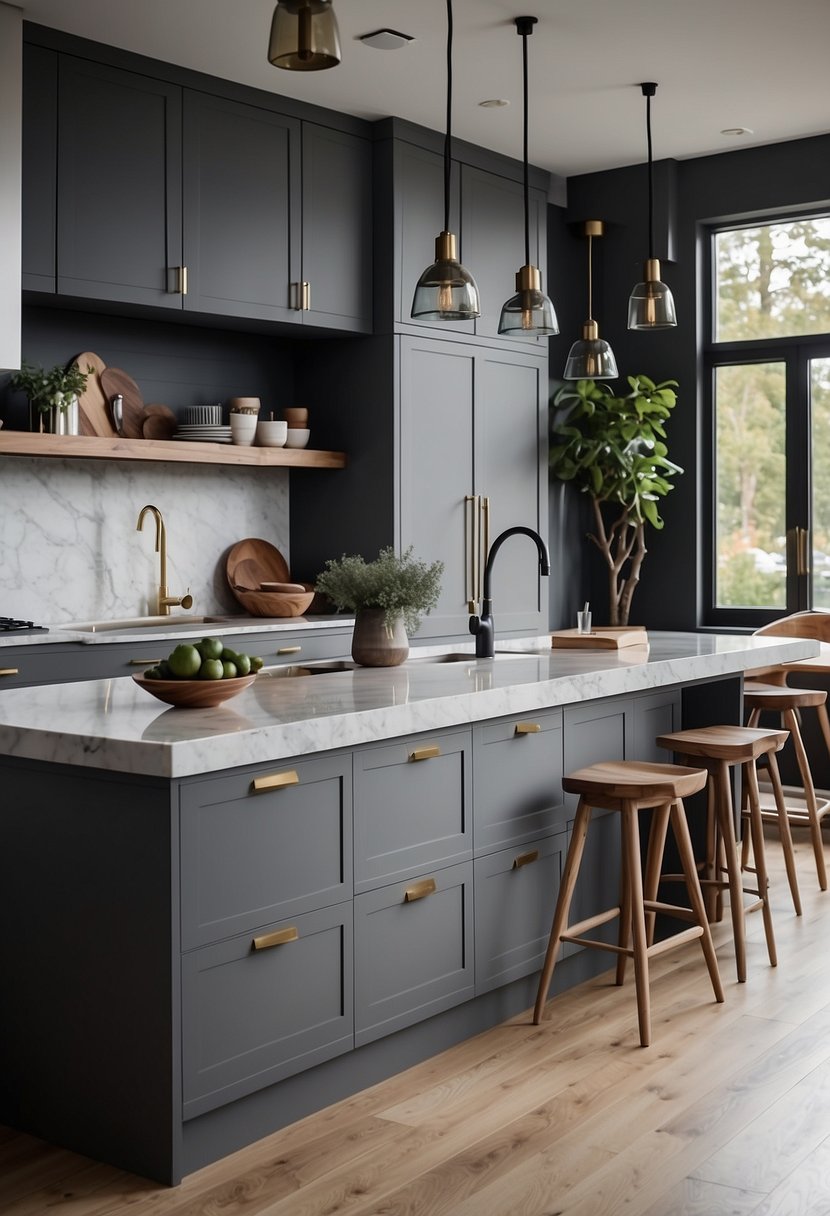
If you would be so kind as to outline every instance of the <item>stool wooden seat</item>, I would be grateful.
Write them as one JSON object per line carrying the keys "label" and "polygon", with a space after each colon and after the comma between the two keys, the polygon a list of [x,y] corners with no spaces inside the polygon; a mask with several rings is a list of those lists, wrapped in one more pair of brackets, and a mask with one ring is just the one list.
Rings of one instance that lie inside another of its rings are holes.
{"label": "stool wooden seat", "polygon": [[[804,807],[787,805],[786,810],[789,823],[809,827],[820,889],[827,890],[827,878],[821,831],[821,820],[830,810],[830,800],[817,798],[809,761],[799,726],[798,712],[805,708],[815,708],[819,713],[823,728],[827,720],[826,707],[827,693],[823,690],[791,688],[783,684],[770,684],[747,681],[744,686],[744,704],[749,711],[748,726],[757,727],[762,713],[771,712],[778,715],[782,726],[788,731],[791,738],[804,793]],[[769,808],[762,806],[762,817],[767,820],[782,818]],[[782,672],[780,679],[786,678]]]}
{"label": "stool wooden seat", "polygon": [[[704,889],[729,889],[738,982],[746,981],[745,914],[761,908],[770,965],[776,966],[777,958],[773,931],[756,763],[760,757],[766,757],[775,790],[785,863],[796,914],[801,913],[794,853],[775,755],[787,743],[787,731],[753,729],[729,724],[677,731],[657,737],[657,745],[677,754],[683,762],[701,762],[708,771],[708,806],[705,856],[701,884]],[[735,833],[735,819],[729,769],[739,764],[742,769],[746,820],[752,845],[756,887],[745,886]],[[652,873],[647,880],[646,898],[654,898],[657,892],[648,885],[660,879]],[[661,875],[663,881],[676,880],[678,875]],[[744,894],[754,896],[753,902],[745,905]],[[652,830],[659,831],[660,824],[655,820]]]}
{"label": "stool wooden seat", "polygon": [[[716,1000],[722,1003],[724,995],[695,862],[682,799],[704,788],[707,780],[706,770],[649,762],[621,761],[598,763],[573,772],[563,779],[563,789],[580,796],[535,1005],[534,1023],[540,1022],[562,940],[610,951],[618,954],[617,983],[622,984],[627,957],[634,959],[640,1042],[644,1048],[652,1042],[649,987],[649,958],[699,937]],[[569,926],[568,919],[593,807],[618,812],[621,817],[622,845],[622,889],[620,904]],[[644,900],[639,831],[639,810],[658,807],[671,822],[686,881],[691,908]],[[653,917],[658,911],[692,922],[692,926],[657,944],[649,944],[646,915]],[[618,945],[581,937],[584,932],[619,917]]]}

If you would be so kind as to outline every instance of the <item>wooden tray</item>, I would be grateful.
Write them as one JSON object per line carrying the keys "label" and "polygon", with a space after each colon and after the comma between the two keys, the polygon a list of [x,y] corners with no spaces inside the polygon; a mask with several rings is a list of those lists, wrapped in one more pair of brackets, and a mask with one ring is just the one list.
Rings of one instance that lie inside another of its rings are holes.
{"label": "wooden tray", "polygon": [[648,646],[648,636],[644,626],[627,626],[625,627],[597,627],[588,634],[582,634],[576,628],[551,632],[552,648],[569,648],[613,650],[631,646]]}

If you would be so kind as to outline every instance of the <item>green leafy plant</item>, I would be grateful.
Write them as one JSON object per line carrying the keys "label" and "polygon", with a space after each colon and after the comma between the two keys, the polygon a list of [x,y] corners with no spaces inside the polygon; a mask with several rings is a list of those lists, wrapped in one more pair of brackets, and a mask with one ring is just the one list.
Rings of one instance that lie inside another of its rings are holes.
{"label": "green leafy plant", "polygon": [[354,611],[366,608],[384,609],[386,625],[391,628],[397,616],[402,616],[407,633],[414,634],[420,625],[421,616],[430,612],[438,603],[444,562],[438,561],[428,565],[412,556],[413,550],[411,545],[399,557],[391,547],[381,549],[376,560],[366,563],[361,555],[346,556],[328,561],[315,586],[316,591],[329,597],[338,608]]}
{"label": "green leafy plant", "polygon": [[45,412],[51,408],[56,407],[65,410],[71,398],[82,393],[86,386],[87,379],[94,369],[88,366],[86,373],[74,364],[66,368],[58,365],[48,370],[32,366],[23,360],[20,371],[11,378],[10,385],[12,389],[24,392],[32,406],[39,412]]}
{"label": "green leafy plant", "polygon": [[553,405],[562,411],[554,420],[550,465],[555,476],[591,496],[596,531],[587,536],[600,551],[608,573],[610,625],[628,624],[631,602],[647,550],[645,542],[646,524],[662,530],[663,524],[657,502],[674,488],[670,479],[684,470],[667,458],[665,423],[675,405],[677,381],[667,380],[658,384],[643,374],[626,377],[630,392],[616,396],[608,386],[591,379],[565,384],[556,394]]}

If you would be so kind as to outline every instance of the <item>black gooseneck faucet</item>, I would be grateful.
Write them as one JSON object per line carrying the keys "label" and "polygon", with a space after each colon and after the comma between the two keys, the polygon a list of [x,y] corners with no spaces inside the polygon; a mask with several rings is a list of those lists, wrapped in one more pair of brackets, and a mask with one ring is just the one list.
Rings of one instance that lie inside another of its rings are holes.
{"label": "black gooseneck faucet", "polygon": [[492,614],[491,583],[494,560],[499,549],[506,539],[514,535],[527,535],[537,546],[539,557],[539,569],[542,576],[550,576],[550,564],[548,550],[540,535],[531,528],[520,525],[506,529],[493,542],[486,560],[483,581],[483,592],[480,616],[472,615],[469,620],[469,629],[476,639],[476,658],[494,658],[494,622]]}

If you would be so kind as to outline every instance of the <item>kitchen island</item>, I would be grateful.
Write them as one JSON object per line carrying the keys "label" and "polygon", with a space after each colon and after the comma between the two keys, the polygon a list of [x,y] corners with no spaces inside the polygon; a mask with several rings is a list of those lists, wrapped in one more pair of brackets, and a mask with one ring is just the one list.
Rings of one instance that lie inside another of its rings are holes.
{"label": "kitchen island", "polygon": [[[12,994],[0,1012],[1,1121],[171,1184],[201,1165],[531,1005],[574,809],[561,790],[562,771],[600,758],[655,758],[654,735],[682,724],[739,720],[742,672],[817,653],[809,640],[654,633],[648,646],[609,652],[549,650],[549,638],[507,642],[492,661],[419,650],[400,668],[373,670],[332,663],[266,670],[236,699],[212,711],[167,709],[126,678],[10,690],[0,693],[0,746],[3,788],[0,886],[4,919],[0,963]],[[616,883],[618,848],[612,815],[597,831],[591,870],[596,889]],[[590,975],[595,955],[569,946],[556,983],[566,987]]]}

